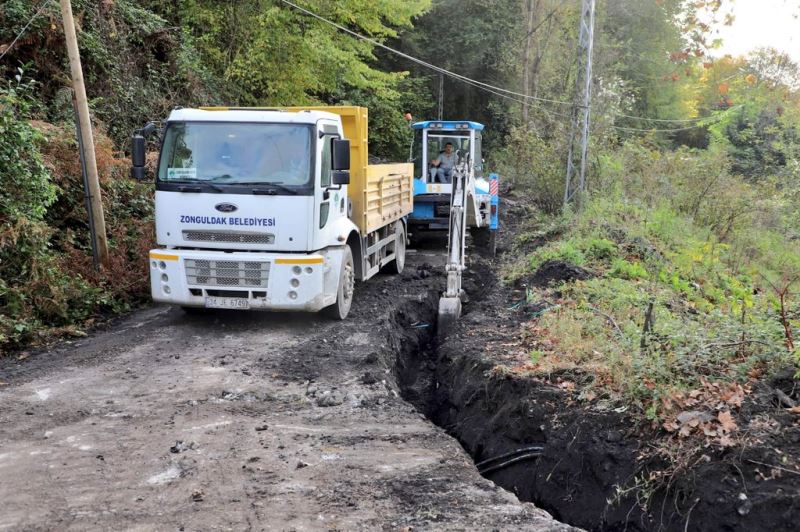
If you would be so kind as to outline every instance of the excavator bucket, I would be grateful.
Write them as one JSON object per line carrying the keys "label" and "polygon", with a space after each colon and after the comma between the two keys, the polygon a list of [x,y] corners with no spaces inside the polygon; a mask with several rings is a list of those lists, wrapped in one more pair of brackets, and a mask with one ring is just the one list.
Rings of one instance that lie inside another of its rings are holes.
{"label": "excavator bucket", "polygon": [[444,294],[439,301],[437,328],[437,335],[439,339],[445,339],[454,328],[459,317],[460,317],[462,304],[460,297],[448,297]]}

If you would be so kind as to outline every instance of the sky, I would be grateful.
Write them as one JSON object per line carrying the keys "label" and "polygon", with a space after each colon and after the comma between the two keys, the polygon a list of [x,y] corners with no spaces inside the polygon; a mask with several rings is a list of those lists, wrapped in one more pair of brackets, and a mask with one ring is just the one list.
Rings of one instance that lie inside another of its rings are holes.
{"label": "sky", "polygon": [[723,48],[716,52],[720,55],[730,54],[735,56],[744,55],[756,48],[770,46],[790,54],[794,60],[800,62],[800,0],[733,0],[731,6],[735,19],[732,26],[719,25],[717,29],[719,37],[723,38]]}

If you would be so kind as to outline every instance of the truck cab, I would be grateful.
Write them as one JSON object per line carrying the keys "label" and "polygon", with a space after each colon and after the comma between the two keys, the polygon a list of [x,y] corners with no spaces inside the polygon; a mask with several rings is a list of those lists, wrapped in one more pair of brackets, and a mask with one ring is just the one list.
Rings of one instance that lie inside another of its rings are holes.
{"label": "truck cab", "polygon": [[[155,185],[156,234],[159,247],[149,253],[152,299],[189,308],[214,308],[317,311],[325,308],[342,320],[349,311],[355,279],[365,280],[390,263],[401,271],[405,252],[405,217],[411,210],[411,165],[390,165],[377,169],[366,164],[367,109],[348,107],[331,108],[253,109],[219,108],[179,109],[172,111],[163,128]],[[385,181],[393,171],[397,182],[407,181],[408,194],[389,205],[379,197],[375,206],[384,216],[367,224],[365,193],[377,172]],[[141,143],[134,135],[134,174],[142,175]]]}

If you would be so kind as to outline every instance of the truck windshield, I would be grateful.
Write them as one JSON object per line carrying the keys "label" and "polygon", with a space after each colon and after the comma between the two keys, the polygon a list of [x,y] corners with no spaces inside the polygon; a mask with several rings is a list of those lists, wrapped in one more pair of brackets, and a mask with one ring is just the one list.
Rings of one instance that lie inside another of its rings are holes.
{"label": "truck windshield", "polygon": [[258,185],[307,186],[312,184],[311,158],[312,128],[306,125],[279,124],[201,123],[171,123],[167,128],[162,150],[158,178],[163,182],[211,183],[221,185]]}

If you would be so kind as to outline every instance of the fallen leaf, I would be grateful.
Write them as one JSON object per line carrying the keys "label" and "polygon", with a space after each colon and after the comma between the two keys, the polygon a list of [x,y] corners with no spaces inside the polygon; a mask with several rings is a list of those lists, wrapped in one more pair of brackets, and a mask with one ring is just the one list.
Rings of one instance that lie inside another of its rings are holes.
{"label": "fallen leaf", "polygon": [[567,391],[574,391],[576,387],[576,383],[569,381],[564,381],[560,383],[559,382],[558,387],[563,389]]}
{"label": "fallen leaf", "polygon": [[692,430],[692,428],[688,425],[683,425],[680,430],[679,432],[679,436],[683,437],[687,437],[691,434]]}
{"label": "fallen leaf", "polygon": [[677,431],[680,427],[681,426],[677,423],[673,421],[667,421],[662,424],[662,427],[669,432],[673,432]]}
{"label": "fallen leaf", "polygon": [[794,414],[800,414],[800,406],[794,406],[796,407],[788,408],[787,411]]}
{"label": "fallen leaf", "polygon": [[721,411],[717,416],[723,432],[728,433],[735,431],[738,427],[731,414],[729,411]]}
{"label": "fallen leaf", "polygon": [[734,445],[733,441],[729,436],[725,435],[722,435],[719,440],[719,444],[723,447],[731,447]]}

